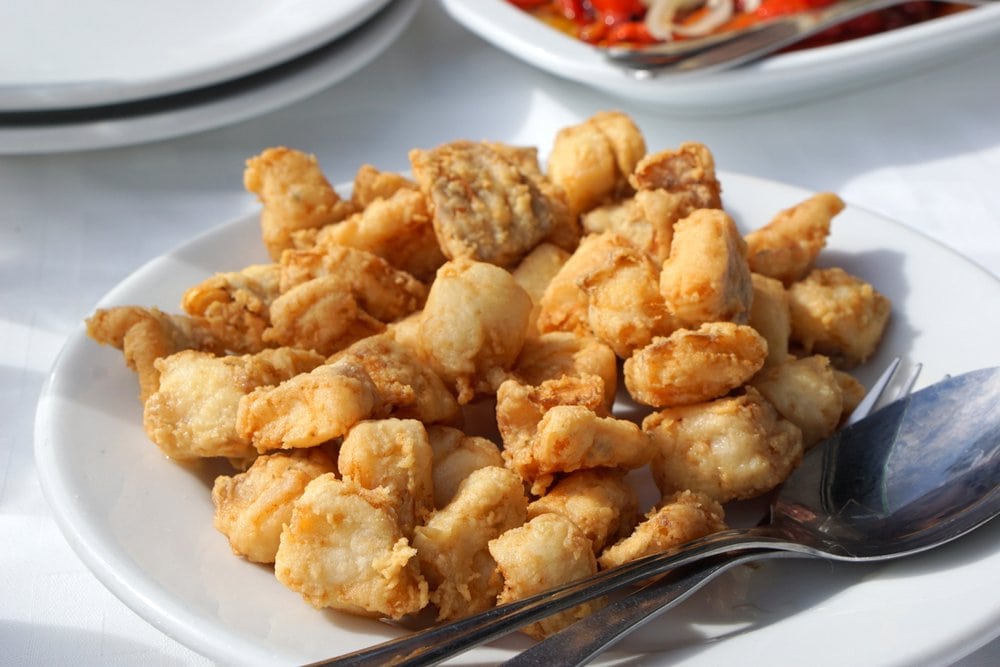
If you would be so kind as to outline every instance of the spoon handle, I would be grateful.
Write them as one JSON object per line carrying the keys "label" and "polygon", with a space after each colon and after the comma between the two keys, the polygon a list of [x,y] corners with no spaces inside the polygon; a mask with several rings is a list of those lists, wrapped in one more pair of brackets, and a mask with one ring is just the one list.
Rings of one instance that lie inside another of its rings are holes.
{"label": "spoon handle", "polygon": [[763,549],[711,557],[676,570],[668,575],[612,602],[603,608],[529,648],[503,664],[509,667],[547,667],[553,664],[574,667],[585,665],[622,638],[680,603],[719,575],[737,566],[764,559],[808,557],[808,554],[781,550]]}

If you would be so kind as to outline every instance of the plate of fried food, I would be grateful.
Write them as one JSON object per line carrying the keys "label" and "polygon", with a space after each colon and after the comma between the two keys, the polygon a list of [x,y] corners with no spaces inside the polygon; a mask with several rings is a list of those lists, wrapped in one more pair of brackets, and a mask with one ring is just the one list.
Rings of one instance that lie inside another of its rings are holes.
{"label": "plate of fried food", "polygon": [[683,40],[740,30],[759,22],[832,4],[833,0],[604,0],[598,3],[575,0],[441,0],[444,7],[456,21],[491,44],[528,63],[553,75],[661,110],[684,115],[730,115],[790,105],[855,90],[969,57],[993,44],[1000,35],[1000,7],[993,5],[973,7],[957,3],[914,2],[876,14],[869,14],[811,39],[811,48],[795,48],[734,69],[722,71],[658,73],[654,70],[635,71],[609,61],[602,51],[607,47],[641,48],[665,40]]}
{"label": "plate of fried food", "polygon": [[[385,172],[365,163],[347,188],[330,185],[316,156],[288,147],[270,147],[247,159],[243,183],[261,202],[260,215],[223,225],[143,266],[106,296],[66,344],[39,399],[35,458],[43,488],[68,541],[101,581],[135,611],[174,638],[222,664],[305,664],[356,650],[436,622],[456,619],[749,520],[809,449],[834,431],[891,357],[924,363],[924,382],[994,363],[1000,283],[981,269],[906,227],[844,203],[838,196],[717,170],[710,148],[695,141],[672,147],[648,147],[639,126],[621,112],[601,112],[532,147],[462,140],[408,151],[411,173]],[[935,552],[875,566],[782,561],[733,570],[615,650],[641,663],[712,665],[752,653],[775,663],[845,664],[862,650],[867,664],[945,662],[988,642],[998,627],[996,531],[989,528]],[[563,613],[466,655],[476,664],[495,664],[588,612],[585,608]],[[830,646],[830,634],[853,639]]]}

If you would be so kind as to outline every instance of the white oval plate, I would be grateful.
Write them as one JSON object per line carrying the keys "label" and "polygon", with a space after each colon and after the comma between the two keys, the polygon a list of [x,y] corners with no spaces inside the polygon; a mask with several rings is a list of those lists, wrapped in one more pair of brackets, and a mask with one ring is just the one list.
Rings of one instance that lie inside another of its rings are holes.
{"label": "white oval plate", "polygon": [[28,117],[0,113],[0,154],[33,154],[117,147],[171,138],[217,128],[264,114],[310,96],[346,78],[374,59],[393,43],[409,23],[419,6],[420,0],[394,0],[349,34],[295,59],[241,79],[194,92],[156,100],[90,110],[65,110],[32,114]]}
{"label": "white oval plate", "polygon": [[[184,467],[165,459],[143,433],[136,381],[118,351],[93,344],[81,327],[70,336],[38,401],[35,437],[36,463],[44,491],[69,542],[102,582],[135,611],[164,632],[197,651],[226,664],[257,665],[304,664],[360,648],[399,634],[392,625],[312,608],[275,580],[271,569],[237,559],[212,524],[211,485],[214,471],[207,466]],[[932,552],[887,564],[857,565],[807,561],[768,562],[714,582],[678,609],[622,642],[621,650],[645,664],[721,665],[746,663],[747,656],[761,656],[768,664],[821,666],[942,664],[976,649],[1000,631],[1000,523]],[[922,383],[1000,362],[994,333],[1000,329],[1000,282],[965,259],[905,227],[850,206],[836,220],[823,263],[840,265],[874,283],[894,301],[893,318],[880,353],[858,375],[866,382],[893,355],[925,363]],[[145,304],[176,311],[183,289],[215,273],[265,261],[256,218],[247,218],[218,228],[147,264],[109,293],[99,305]],[[726,203],[744,229],[764,223],[773,213],[809,195],[793,187],[733,174],[722,174]],[[511,637],[465,656],[475,664],[494,664],[528,645],[523,637]]]}
{"label": "white oval plate", "polygon": [[113,104],[190,90],[232,79],[291,59],[349,32],[379,10],[389,0],[293,0],[279,3],[272,0],[147,0],[124,2],[120,0],[5,0],[0,5],[0,24],[8,27],[0,44],[0,111],[46,110]]}
{"label": "white oval plate", "polygon": [[985,6],[897,30],[833,45],[778,55],[738,69],[707,74],[665,75],[642,80],[606,61],[597,50],[550,27],[503,0],[442,0],[442,4],[459,23],[499,48],[549,73],[663,110],[685,114],[722,115],[779,107],[856,89],[970,55],[978,50],[995,47],[1000,33],[1000,5]]}

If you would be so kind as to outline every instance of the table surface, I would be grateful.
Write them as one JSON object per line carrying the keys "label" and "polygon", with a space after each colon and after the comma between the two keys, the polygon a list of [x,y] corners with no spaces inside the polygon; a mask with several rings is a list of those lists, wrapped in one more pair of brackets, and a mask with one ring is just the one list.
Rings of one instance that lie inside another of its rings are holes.
{"label": "table surface", "polygon": [[[78,560],[57,528],[36,478],[32,450],[33,413],[44,379],[67,334],[89,314],[97,299],[143,263],[202,231],[257,210],[257,203],[241,187],[242,161],[270,145],[290,145],[318,154],[331,182],[346,182],[364,161],[386,170],[407,169],[406,149],[467,137],[546,146],[557,129],[614,107],[632,113],[651,147],[666,147],[694,139],[711,146],[720,169],[751,174],[816,190],[834,190],[849,202],[910,225],[1000,276],[1000,49],[998,44],[962,61],[871,88],[804,105],[732,117],[670,117],[547,75],[492,47],[451,21],[435,2],[426,1],[406,33],[378,59],[332,88],[284,109],[219,130],[133,147],[51,155],[0,157],[0,498],[0,664],[197,665],[209,662],[161,633],[115,599]],[[1000,642],[995,641],[957,663],[963,666],[1000,664]]]}

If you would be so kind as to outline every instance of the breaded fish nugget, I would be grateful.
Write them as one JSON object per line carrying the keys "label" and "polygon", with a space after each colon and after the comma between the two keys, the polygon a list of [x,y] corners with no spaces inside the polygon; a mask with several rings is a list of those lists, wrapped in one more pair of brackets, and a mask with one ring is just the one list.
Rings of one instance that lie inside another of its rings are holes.
{"label": "breaded fish nugget", "polygon": [[431,286],[419,325],[419,343],[422,358],[457,391],[459,403],[469,403],[476,393],[493,393],[514,362],[525,340],[528,320],[532,309],[532,300],[506,270],[488,263],[461,259],[451,261],[442,266]]}
{"label": "breaded fish nugget", "polygon": [[630,182],[636,190],[662,189],[672,193],[681,193],[692,198],[691,209],[722,209],[721,194],[721,185],[716,175],[714,158],[710,150],[703,144],[695,142],[686,142],[675,148],[646,155],[636,166],[630,178]]}
{"label": "breaded fish nugget", "polygon": [[[510,529],[489,543],[489,550],[496,562],[498,571],[503,581],[503,589],[497,599],[498,604],[512,602],[597,573],[597,565],[588,537],[569,519],[556,513],[545,513],[535,517],[522,526]],[[602,606],[601,599],[589,601],[521,628],[522,632],[536,639],[542,639],[591,614]]]}
{"label": "breaded fish nugget", "polygon": [[594,374],[602,379],[604,388],[604,407],[609,413],[615,400],[618,378],[617,358],[612,348],[594,337],[556,331],[526,340],[512,370],[514,376],[527,385],[540,385],[547,380],[558,380],[564,376],[583,377]]}
{"label": "breaded fish nugget", "polygon": [[284,147],[272,147],[247,160],[244,176],[244,185],[247,190],[257,195],[263,206],[261,213],[262,239],[272,259],[277,262],[282,251],[292,246],[292,233],[297,230],[316,228],[342,220],[355,211],[353,204],[339,196],[324,176],[315,156]]}
{"label": "breaded fish nugget", "polygon": [[139,399],[143,404],[159,387],[159,374],[154,365],[155,360],[185,349],[200,350],[220,354],[225,353],[225,346],[216,339],[209,323],[201,318],[168,314],[156,308],[148,308],[137,306],[119,306],[99,309],[86,320],[87,334],[99,344],[109,345],[123,352],[127,366],[136,372],[139,384]]}
{"label": "breaded fish nugget", "polygon": [[784,418],[795,424],[802,430],[804,446],[807,450],[835,432],[844,413],[844,399],[841,384],[828,358],[819,354],[799,359],[790,358],[782,364],[766,367],[750,382],[778,411]]}
{"label": "breaded fish nugget", "polygon": [[280,583],[301,594],[313,607],[338,609],[357,615],[397,619],[425,608],[428,601],[428,584],[420,573],[415,550],[402,534],[395,520],[388,492],[383,489],[366,489],[353,482],[338,480],[334,474],[328,473],[313,479],[295,502],[291,519],[283,531],[275,560],[275,573]]}
{"label": "breaded fish nugget", "polygon": [[562,128],[556,135],[547,163],[547,173],[550,179],[564,191],[572,215],[577,216],[603,203],[630,195],[632,191],[627,179],[646,151],[646,144],[640,130],[627,115],[619,112],[601,112],[579,124]]}
{"label": "breaded fish nugget", "polygon": [[321,276],[295,286],[275,299],[270,308],[271,326],[262,333],[264,342],[271,345],[289,346],[313,350],[324,355],[330,355],[345,348],[354,342],[383,331],[385,324],[364,310],[350,291],[343,289],[342,279],[338,276]]}
{"label": "breaded fish nugget", "polygon": [[891,312],[891,302],[866,281],[839,268],[813,269],[806,278],[791,285],[788,290],[793,341],[799,344],[807,354],[815,352],[830,357],[837,367],[845,369],[852,368],[867,360],[875,350],[887,327]]}
{"label": "breaded fish nugget", "polygon": [[789,342],[791,334],[790,306],[788,296],[781,281],[756,273],[751,273],[751,279],[753,294],[749,315],[748,324],[764,337],[767,343],[767,357],[764,365],[772,365],[784,362],[789,356]]}
{"label": "breaded fish nugget", "polygon": [[708,495],[685,490],[665,497],[658,507],[650,511],[632,533],[600,554],[598,562],[602,569],[612,568],[642,557],[662,552],[698,538],[726,529],[723,507]]}
{"label": "breaded fish nugget", "polygon": [[271,304],[280,294],[280,270],[277,264],[259,264],[249,266],[237,272],[219,273],[185,291],[181,303],[183,310],[190,315],[204,318],[216,338],[228,349],[237,353],[257,353],[266,346],[261,335],[270,324],[269,309]]}
{"label": "breaded fish nugget", "polygon": [[514,279],[531,297],[533,306],[528,323],[528,338],[538,336],[537,323],[538,315],[540,311],[540,301],[548,285],[570,256],[569,252],[551,243],[543,242],[537,246],[527,255],[523,259],[511,273]]}
{"label": "breaded fish nugget", "polygon": [[259,456],[246,471],[232,476],[221,475],[215,479],[212,491],[212,500],[215,507],[214,527],[227,537],[233,553],[257,563],[274,563],[283,526],[290,521],[294,502],[301,496],[309,482],[322,474],[336,472],[336,463],[321,447],[293,452]]}
{"label": "breaded fish nugget", "polygon": [[495,443],[483,437],[467,435],[457,428],[439,425],[427,426],[427,435],[433,453],[432,472],[435,508],[443,508],[452,500],[459,486],[473,471],[483,467],[494,466],[502,467],[504,463],[499,449]]}
{"label": "breaded fish nugget", "polygon": [[360,422],[351,428],[341,444],[337,464],[341,476],[369,489],[385,488],[393,500],[393,508],[403,535],[411,539],[414,527],[424,522],[434,508],[432,468],[433,453],[423,424],[415,420],[386,419]]}
{"label": "breaded fish nugget", "polygon": [[542,496],[528,506],[529,519],[550,512],[566,517],[579,527],[591,542],[593,553],[598,554],[607,545],[630,533],[636,523],[638,502],[635,490],[626,482],[624,469],[596,468],[573,472],[563,477]]}
{"label": "breaded fish nugget", "polygon": [[323,363],[325,357],[310,351],[286,348],[264,350],[253,355],[221,356],[187,349],[156,360],[153,364],[160,375],[158,390],[148,397],[143,409],[143,425],[148,436],[162,451],[173,459],[184,460],[206,457],[247,458],[255,453],[250,441],[238,432],[236,425],[240,400],[257,387],[274,385],[302,373],[306,373]]}
{"label": "breaded fish nugget", "polygon": [[[415,177],[432,206],[432,220],[439,243],[446,257],[452,260],[462,258],[504,266],[513,265],[537,245],[563,228],[574,225],[565,204],[540,173],[534,149],[515,149],[485,142],[456,141],[430,150],[413,149],[409,155]],[[530,153],[534,165],[524,159],[523,153]]]}
{"label": "breaded fish nugget", "polygon": [[712,321],[730,321],[745,323],[748,317],[753,294],[750,272],[746,259],[746,245],[731,218],[721,210],[700,209],[676,223],[669,257],[662,267],[660,275],[660,291],[669,309],[682,324],[689,327]]}
{"label": "breaded fish nugget", "polygon": [[655,336],[668,334],[678,326],[668,310],[659,290],[659,266],[649,255],[631,245],[623,237],[613,237],[602,263],[588,271],[579,279],[578,284],[587,295],[587,323],[594,336],[611,347],[620,358],[628,358],[634,351],[647,345]]}
{"label": "breaded fish nugget", "polygon": [[693,197],[684,193],[673,193],[663,189],[639,190],[634,196],[620,202],[596,208],[584,215],[582,224],[586,234],[612,232],[626,239],[637,248],[647,253],[661,263],[669,256],[674,224],[696,210]]}
{"label": "breaded fish nugget", "polygon": [[762,367],[767,354],[767,341],[751,327],[727,322],[704,323],[698,329],[679,329],[667,337],[657,337],[647,346],[636,351],[623,365],[625,384],[631,396],[638,402],[655,407],[663,407],[702,402],[717,398],[744,384]]}
{"label": "breaded fish nugget", "polygon": [[351,198],[352,202],[357,210],[361,211],[371,204],[380,199],[387,199],[393,196],[398,190],[419,190],[419,186],[413,181],[398,173],[382,171],[370,164],[363,164],[358,169],[354,177]]}
{"label": "breaded fish nugget", "polygon": [[754,388],[747,386],[744,395],[719,399],[710,402],[670,408],[648,415],[641,426],[651,436],[655,453],[650,466],[656,483],[665,496],[685,489],[704,493],[721,503],[755,497],[771,490],[781,483],[800,462],[803,452],[802,432],[797,426],[782,417],[773,406]]}
{"label": "breaded fish nugget", "polygon": [[752,271],[780,280],[786,285],[803,278],[812,267],[813,263],[826,243],[829,234],[832,218],[844,209],[845,203],[834,193],[825,192],[817,194],[794,206],[778,213],[767,225],[748,233],[745,237],[748,248],[748,261]]}
{"label": "breaded fish nugget", "polygon": [[438,620],[454,619],[493,607],[502,585],[494,575],[496,564],[489,552],[489,541],[525,522],[527,503],[521,479],[513,472],[503,467],[489,466],[474,471],[462,482],[450,503],[433,513],[425,525],[416,527],[413,543],[416,548],[422,572],[431,586],[431,601],[438,606]]}
{"label": "breaded fish nugget", "polygon": [[433,228],[425,196],[420,191],[402,187],[389,196],[372,200],[364,209],[342,221],[325,226],[317,231],[296,233],[294,237],[296,247],[306,249],[314,248],[323,249],[339,246],[347,246],[367,251],[385,259],[393,266],[410,274],[423,281],[432,279],[436,270],[445,260]]}

